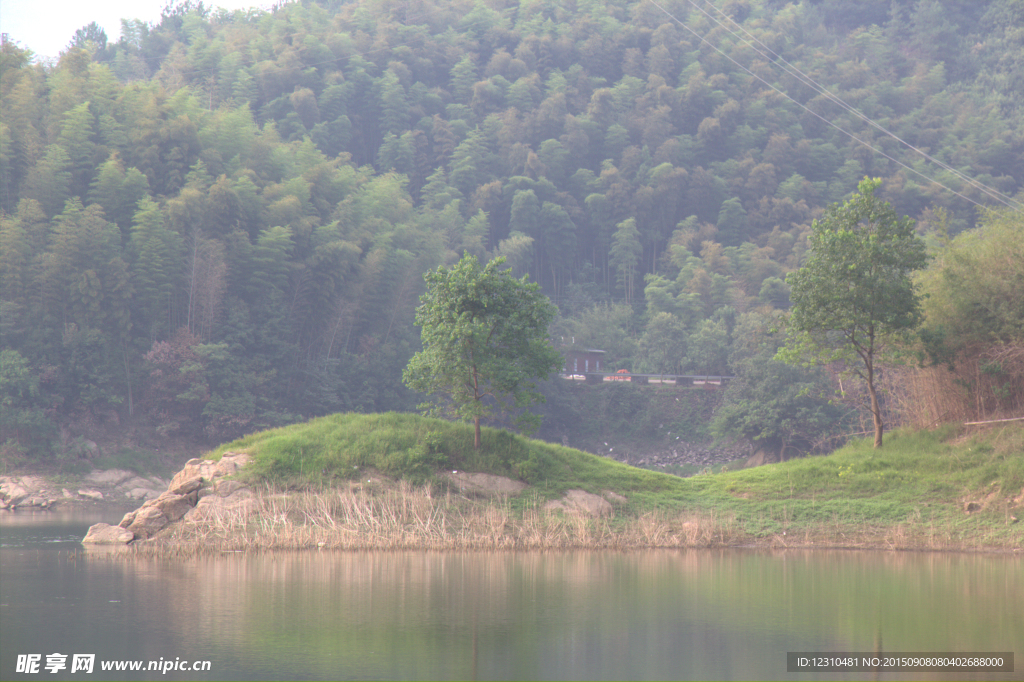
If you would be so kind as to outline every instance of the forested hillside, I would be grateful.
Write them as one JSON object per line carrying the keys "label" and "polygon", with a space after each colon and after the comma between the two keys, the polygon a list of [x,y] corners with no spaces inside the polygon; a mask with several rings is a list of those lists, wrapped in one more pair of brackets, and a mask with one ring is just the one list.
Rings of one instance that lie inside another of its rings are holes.
{"label": "forested hillside", "polygon": [[1024,184],[1024,5],[1018,0],[675,0],[668,1],[508,0],[293,2],[271,11],[226,12],[188,1],[167,8],[159,25],[126,20],[115,44],[95,25],[82,27],[57,63],[34,63],[31,48],[9,35],[0,60],[0,281],[2,289],[2,443],[34,456],[68,453],[68,439],[95,426],[127,426],[219,439],[328,412],[411,410],[419,399],[400,384],[402,371],[420,342],[413,314],[426,270],[470,254],[506,256],[511,267],[538,282],[560,309],[552,337],[607,350],[610,363],[636,371],[736,373],[751,377],[749,401],[761,392],[801,415],[799,427],[778,437],[811,441],[840,420],[826,400],[806,401],[828,382],[823,374],[771,365],[773,315],[789,306],[785,275],[801,265],[811,222],[828,204],[848,197],[865,175],[884,178],[880,194],[938,247],[976,224],[978,205],[1003,207]]}

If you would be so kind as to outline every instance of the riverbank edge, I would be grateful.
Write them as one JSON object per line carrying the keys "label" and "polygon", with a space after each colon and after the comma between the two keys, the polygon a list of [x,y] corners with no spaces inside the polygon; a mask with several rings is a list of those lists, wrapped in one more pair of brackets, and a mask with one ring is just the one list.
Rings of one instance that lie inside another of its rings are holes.
{"label": "riverbank edge", "polygon": [[330,489],[284,489],[265,484],[246,486],[237,475],[249,460],[246,452],[228,452],[219,460],[193,459],[174,477],[165,492],[125,515],[119,525],[94,524],[83,542],[88,548],[126,557],[182,558],[226,554],[305,550],[310,551],[423,550],[442,551],[633,550],[679,548],[829,549],[1024,554],[1019,541],[977,543],[951,527],[908,523],[868,526],[838,522],[761,535],[746,533],[735,515],[716,515],[715,510],[629,510],[625,497],[606,490],[604,496],[571,490],[559,500],[544,501],[522,482],[487,474],[445,473],[444,485],[429,484],[418,487],[368,471],[357,481],[346,481]]}

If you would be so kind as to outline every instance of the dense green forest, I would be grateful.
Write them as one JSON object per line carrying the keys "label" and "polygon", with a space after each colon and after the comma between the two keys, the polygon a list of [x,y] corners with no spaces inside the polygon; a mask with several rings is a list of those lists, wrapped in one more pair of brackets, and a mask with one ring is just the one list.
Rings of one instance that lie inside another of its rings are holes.
{"label": "dense green forest", "polygon": [[[420,344],[414,314],[426,270],[468,254],[504,257],[516,274],[528,274],[560,308],[551,336],[608,351],[609,363],[635,371],[736,373],[734,411],[768,396],[777,403],[759,422],[741,409],[721,432],[810,442],[842,421],[839,410],[823,398],[830,374],[774,364],[773,319],[789,306],[785,275],[801,265],[812,220],[830,203],[849,197],[865,174],[884,179],[879,195],[912,219],[935,251],[979,225],[979,204],[1002,209],[998,220],[1019,236],[1021,214],[1010,199],[1024,184],[1024,7],[1020,0],[669,0],[608,0],[305,1],[282,4],[270,12],[213,10],[189,0],[166,8],[158,25],[126,20],[115,44],[94,23],[77,32],[56,63],[41,63],[11,35],[0,53],[0,265],[2,353],[0,443],[33,456],[72,456],[69,439],[92,428],[136,428],[222,440],[261,428],[337,411],[410,410],[420,399],[401,384],[402,371]],[[942,329],[934,328],[931,349],[942,349]]]}

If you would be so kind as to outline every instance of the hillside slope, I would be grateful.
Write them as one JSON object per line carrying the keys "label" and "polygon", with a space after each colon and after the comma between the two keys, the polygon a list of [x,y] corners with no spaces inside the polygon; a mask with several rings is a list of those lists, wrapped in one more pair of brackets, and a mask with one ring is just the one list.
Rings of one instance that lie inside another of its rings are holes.
{"label": "hillside slope", "polygon": [[[561,308],[551,336],[606,351],[609,364],[635,371],[728,373],[729,351],[742,344],[742,314],[789,305],[785,276],[804,260],[809,224],[826,206],[850,195],[865,174],[884,178],[880,193],[934,242],[976,224],[976,202],[997,207],[1024,186],[1022,5],[1015,0],[725,1],[655,4],[630,0],[567,3],[466,0],[416,2],[279,2],[273,11],[216,11],[194,2],[172,3],[154,26],[131,20],[116,44],[88,30],[54,63],[35,63],[31,49],[10,35],[0,48],[0,305],[4,346],[0,443],[33,459],[69,458],[75,438],[106,425],[164,435],[201,434],[213,444],[248,432],[339,411],[411,410],[419,398],[401,384],[402,370],[420,343],[413,315],[425,271],[468,254],[505,256],[517,273],[528,273]],[[943,162],[938,166],[908,148],[910,144]],[[860,114],[904,140],[888,137]]]}
{"label": "hillside slope", "polygon": [[[769,546],[868,547],[898,549],[1024,550],[1024,441],[1024,427],[1008,427],[965,436],[951,431],[893,433],[884,451],[872,451],[868,442],[856,442],[828,456],[806,458],[753,469],[684,479],[634,468],[593,455],[488,429],[481,450],[472,449],[473,431],[462,425],[402,414],[336,415],[253,435],[218,448],[210,457],[243,452],[251,459],[239,479],[260,492],[251,515],[201,522],[161,538],[156,548],[171,546],[188,551],[290,547],[521,547],[634,547],[756,544]],[[528,485],[493,498],[480,490],[467,495],[449,471],[508,477]],[[612,501],[609,513],[579,514],[565,503],[575,491],[589,492]]]}

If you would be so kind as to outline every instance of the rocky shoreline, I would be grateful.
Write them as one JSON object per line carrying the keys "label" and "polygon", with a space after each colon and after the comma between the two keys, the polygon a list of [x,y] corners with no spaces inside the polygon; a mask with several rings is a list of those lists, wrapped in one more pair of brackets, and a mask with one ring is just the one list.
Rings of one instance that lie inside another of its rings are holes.
{"label": "rocky shoreline", "polygon": [[188,516],[202,517],[223,509],[244,507],[251,503],[252,491],[240,482],[224,479],[234,474],[249,461],[249,455],[244,453],[225,453],[219,461],[192,459],[174,476],[163,491],[148,497],[141,507],[127,513],[116,527],[102,522],[92,526],[83,540],[83,544],[122,545],[138,540],[149,539],[170,525]]}
{"label": "rocky shoreline", "polygon": [[[86,545],[138,546],[139,542],[177,542],[176,533],[183,528],[193,530],[222,525],[225,519],[244,528],[247,519],[263,520],[272,526],[280,522],[289,525],[288,513],[267,513],[266,504],[269,497],[282,497],[281,493],[255,490],[232,477],[251,459],[245,452],[227,452],[219,461],[192,459],[171,480],[164,491],[145,501],[141,507],[127,513],[117,525],[99,523],[91,526],[82,542]],[[455,471],[442,474],[458,497],[467,501],[498,498],[521,493],[526,487],[526,483],[491,474]],[[579,490],[568,490],[561,499],[547,501],[539,509],[546,513],[556,512],[593,518],[608,518],[614,515],[615,507],[627,503],[626,498],[611,491],[599,495]],[[402,488],[401,484],[372,473],[368,479],[350,483],[334,494],[377,497],[386,488]],[[299,491],[294,496],[301,497],[310,494]],[[322,547],[327,542],[321,541],[313,546]],[[404,497],[412,491],[398,492]],[[420,494],[430,498],[430,492]]]}
{"label": "rocky shoreline", "polygon": [[[146,476],[119,469],[94,471],[72,484],[63,484],[46,475],[33,474],[0,476],[0,512],[20,510],[43,510],[98,503],[124,505],[154,500],[168,491],[169,480],[155,476]],[[670,447],[633,451],[628,445],[616,447],[598,444],[585,450],[634,466],[655,469],[677,466],[711,467],[749,457],[748,466],[763,463],[753,461],[754,454],[752,447],[735,445],[716,447],[686,443],[675,444]]]}
{"label": "rocky shoreline", "polygon": [[102,471],[95,471],[85,476],[75,485],[63,485],[43,475],[16,475],[0,476],[0,511],[33,510],[43,510],[85,504],[100,503],[124,505],[158,497],[168,483],[165,479],[153,476],[141,476],[129,471],[114,469]]}

